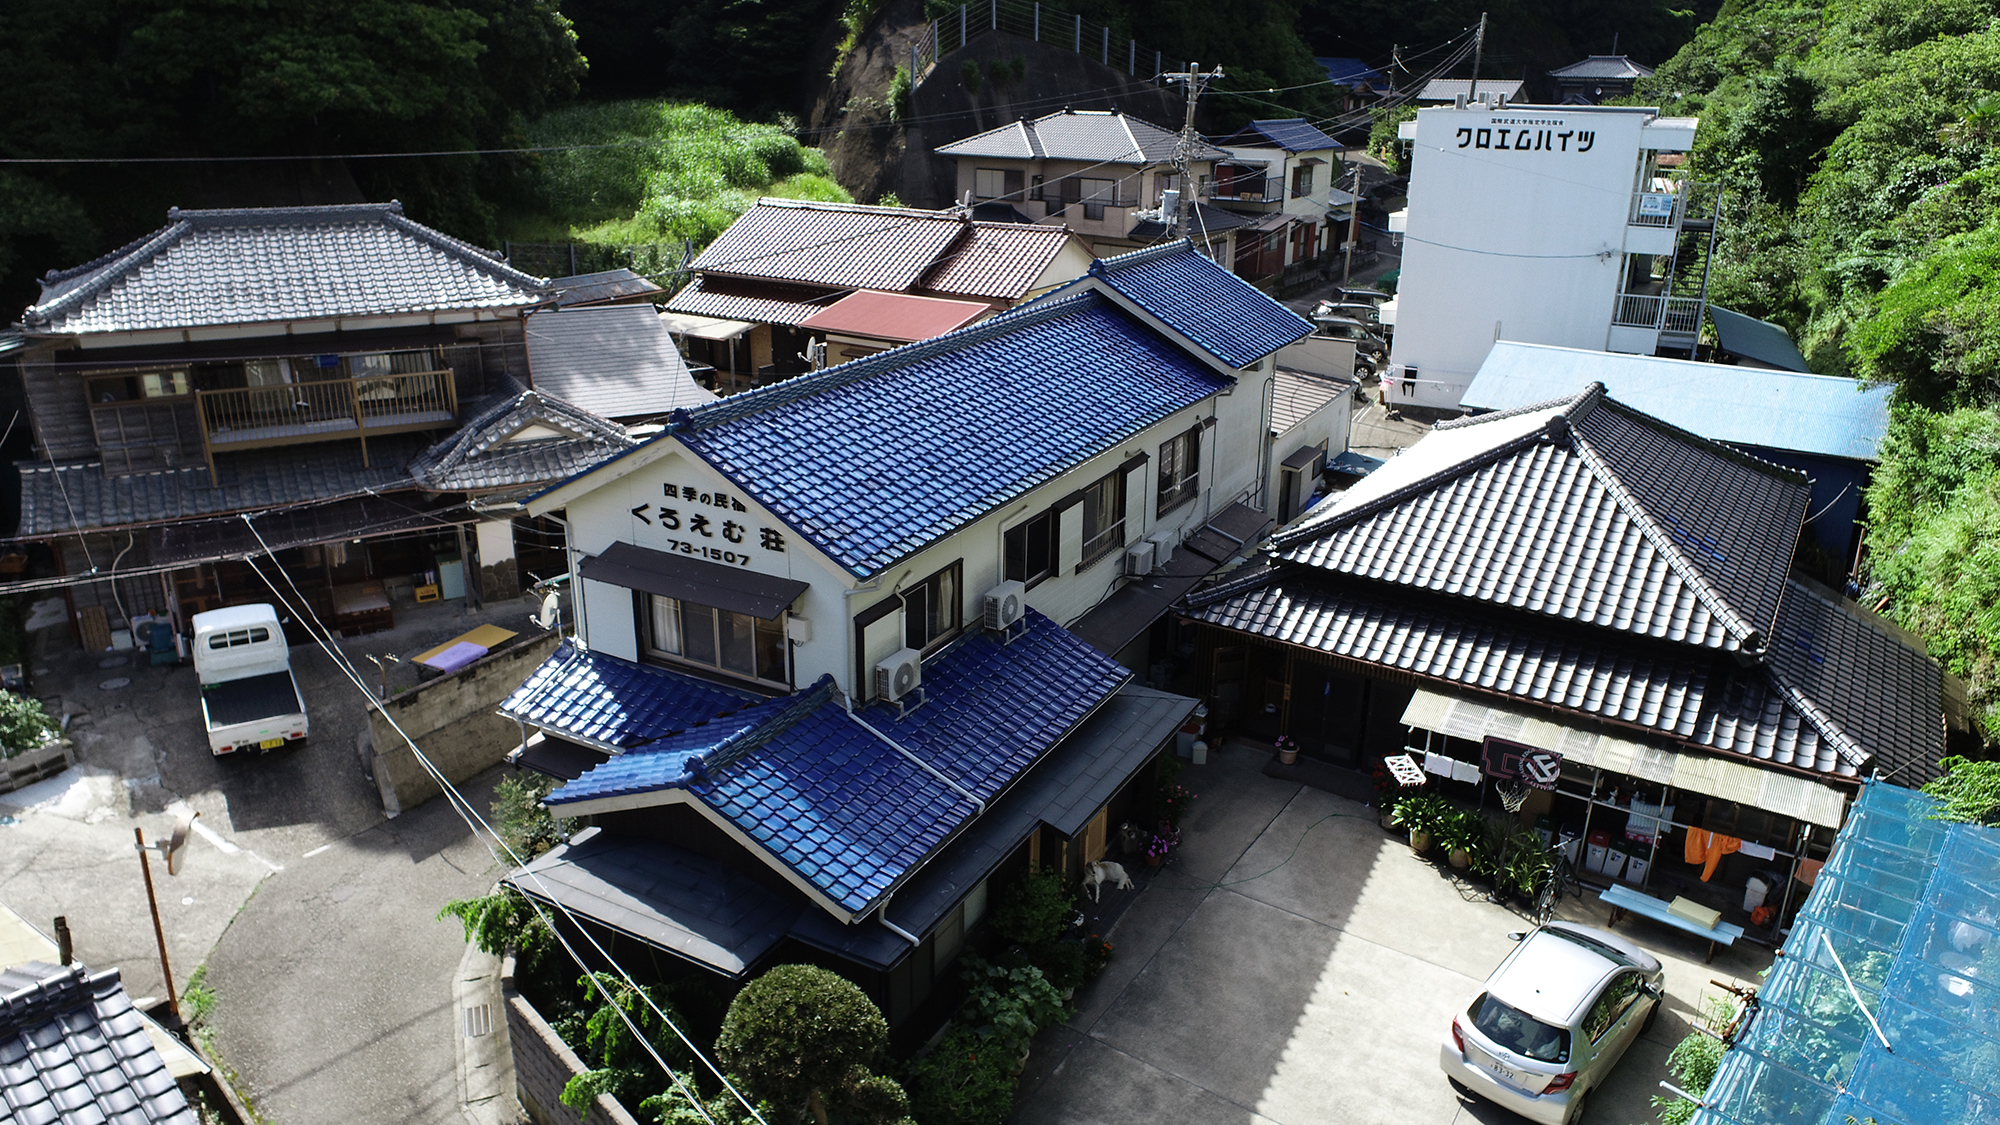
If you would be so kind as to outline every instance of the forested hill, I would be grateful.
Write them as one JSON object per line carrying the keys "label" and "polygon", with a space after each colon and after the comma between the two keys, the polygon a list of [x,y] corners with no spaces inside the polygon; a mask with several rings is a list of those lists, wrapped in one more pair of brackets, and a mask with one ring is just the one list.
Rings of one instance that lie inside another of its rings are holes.
{"label": "forested hill", "polygon": [[1817,370],[1897,385],[1897,402],[1883,465],[1871,490],[1866,601],[1924,635],[1934,655],[1969,682],[1990,742],[2000,736],[2000,426],[2000,112],[2000,4],[1990,0],[1838,0],[1823,4],[1755,0],[1731,3],[1640,88],[1637,100],[1703,118],[1694,162],[1700,176],[1723,180],[1731,194],[1724,254],[1711,292],[1715,302],[1787,324]]}

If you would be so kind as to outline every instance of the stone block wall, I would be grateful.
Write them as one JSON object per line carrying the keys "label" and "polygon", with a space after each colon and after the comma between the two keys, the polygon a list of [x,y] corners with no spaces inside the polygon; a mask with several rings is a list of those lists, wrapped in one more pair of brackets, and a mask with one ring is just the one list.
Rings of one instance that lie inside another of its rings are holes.
{"label": "stone block wall", "polygon": [[570,1078],[589,1069],[514,986],[515,959],[511,954],[503,960],[502,991],[520,1104],[538,1125],[638,1125],[635,1119],[610,1095],[600,1093],[587,1116],[581,1116],[560,1101],[560,1093]]}
{"label": "stone block wall", "polygon": [[454,782],[466,780],[501,762],[509,751],[522,744],[519,725],[495,713],[499,703],[556,649],[562,635],[553,630],[516,640],[463,669],[404,691],[370,711],[370,748],[367,754],[386,809],[392,816],[443,792],[395,729],[397,725],[413,739],[439,771]]}

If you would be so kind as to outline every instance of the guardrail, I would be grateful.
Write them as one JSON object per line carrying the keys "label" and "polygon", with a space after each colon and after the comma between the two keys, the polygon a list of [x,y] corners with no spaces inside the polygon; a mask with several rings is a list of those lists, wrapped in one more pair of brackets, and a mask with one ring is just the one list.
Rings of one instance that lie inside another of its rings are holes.
{"label": "guardrail", "polygon": [[197,391],[195,396],[205,452],[213,474],[214,451],[258,448],[304,441],[360,437],[366,464],[366,438],[372,435],[436,428],[449,424],[457,417],[454,372],[441,370],[248,387]]}
{"label": "guardrail", "polygon": [[1080,54],[1097,54],[1103,66],[1124,65],[1131,76],[1160,74],[1167,65],[1180,66],[1179,60],[1167,60],[1161,51],[1140,49],[1135,38],[1116,35],[1111,27],[1087,23],[1080,14],[1061,11],[1049,5],[1018,0],[982,0],[958,5],[957,10],[933,19],[909,50],[909,71],[913,86],[921,83],[943,55],[960,48],[982,34],[1003,31],[1060,46],[1067,46]]}
{"label": "guardrail", "polygon": [[1655,329],[1660,331],[1699,334],[1703,303],[1700,298],[1668,297],[1626,294],[1619,294],[1614,311],[1613,323],[1618,326]]}

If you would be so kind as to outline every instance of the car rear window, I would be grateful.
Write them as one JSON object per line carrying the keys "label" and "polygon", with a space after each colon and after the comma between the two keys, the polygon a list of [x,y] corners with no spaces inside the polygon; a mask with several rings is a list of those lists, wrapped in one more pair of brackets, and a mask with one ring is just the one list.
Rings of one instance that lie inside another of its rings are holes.
{"label": "car rear window", "polygon": [[1570,1036],[1567,1030],[1543,1022],[1487,994],[1470,1009],[1476,1028],[1495,1044],[1520,1056],[1537,1061],[1556,1063],[1566,1062],[1570,1051]]}

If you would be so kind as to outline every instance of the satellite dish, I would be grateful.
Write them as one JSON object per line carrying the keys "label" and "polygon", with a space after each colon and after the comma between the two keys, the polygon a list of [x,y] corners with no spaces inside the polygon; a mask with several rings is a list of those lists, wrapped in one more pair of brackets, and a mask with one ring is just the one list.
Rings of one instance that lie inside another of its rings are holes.
{"label": "satellite dish", "polygon": [[179,816],[168,840],[161,844],[156,845],[164,857],[169,875],[177,875],[182,863],[187,843],[192,830],[194,819],[200,815],[198,811],[190,810]]}
{"label": "satellite dish", "polygon": [[552,590],[543,595],[538,611],[532,616],[536,624],[544,630],[554,628],[559,618],[559,594]]}

